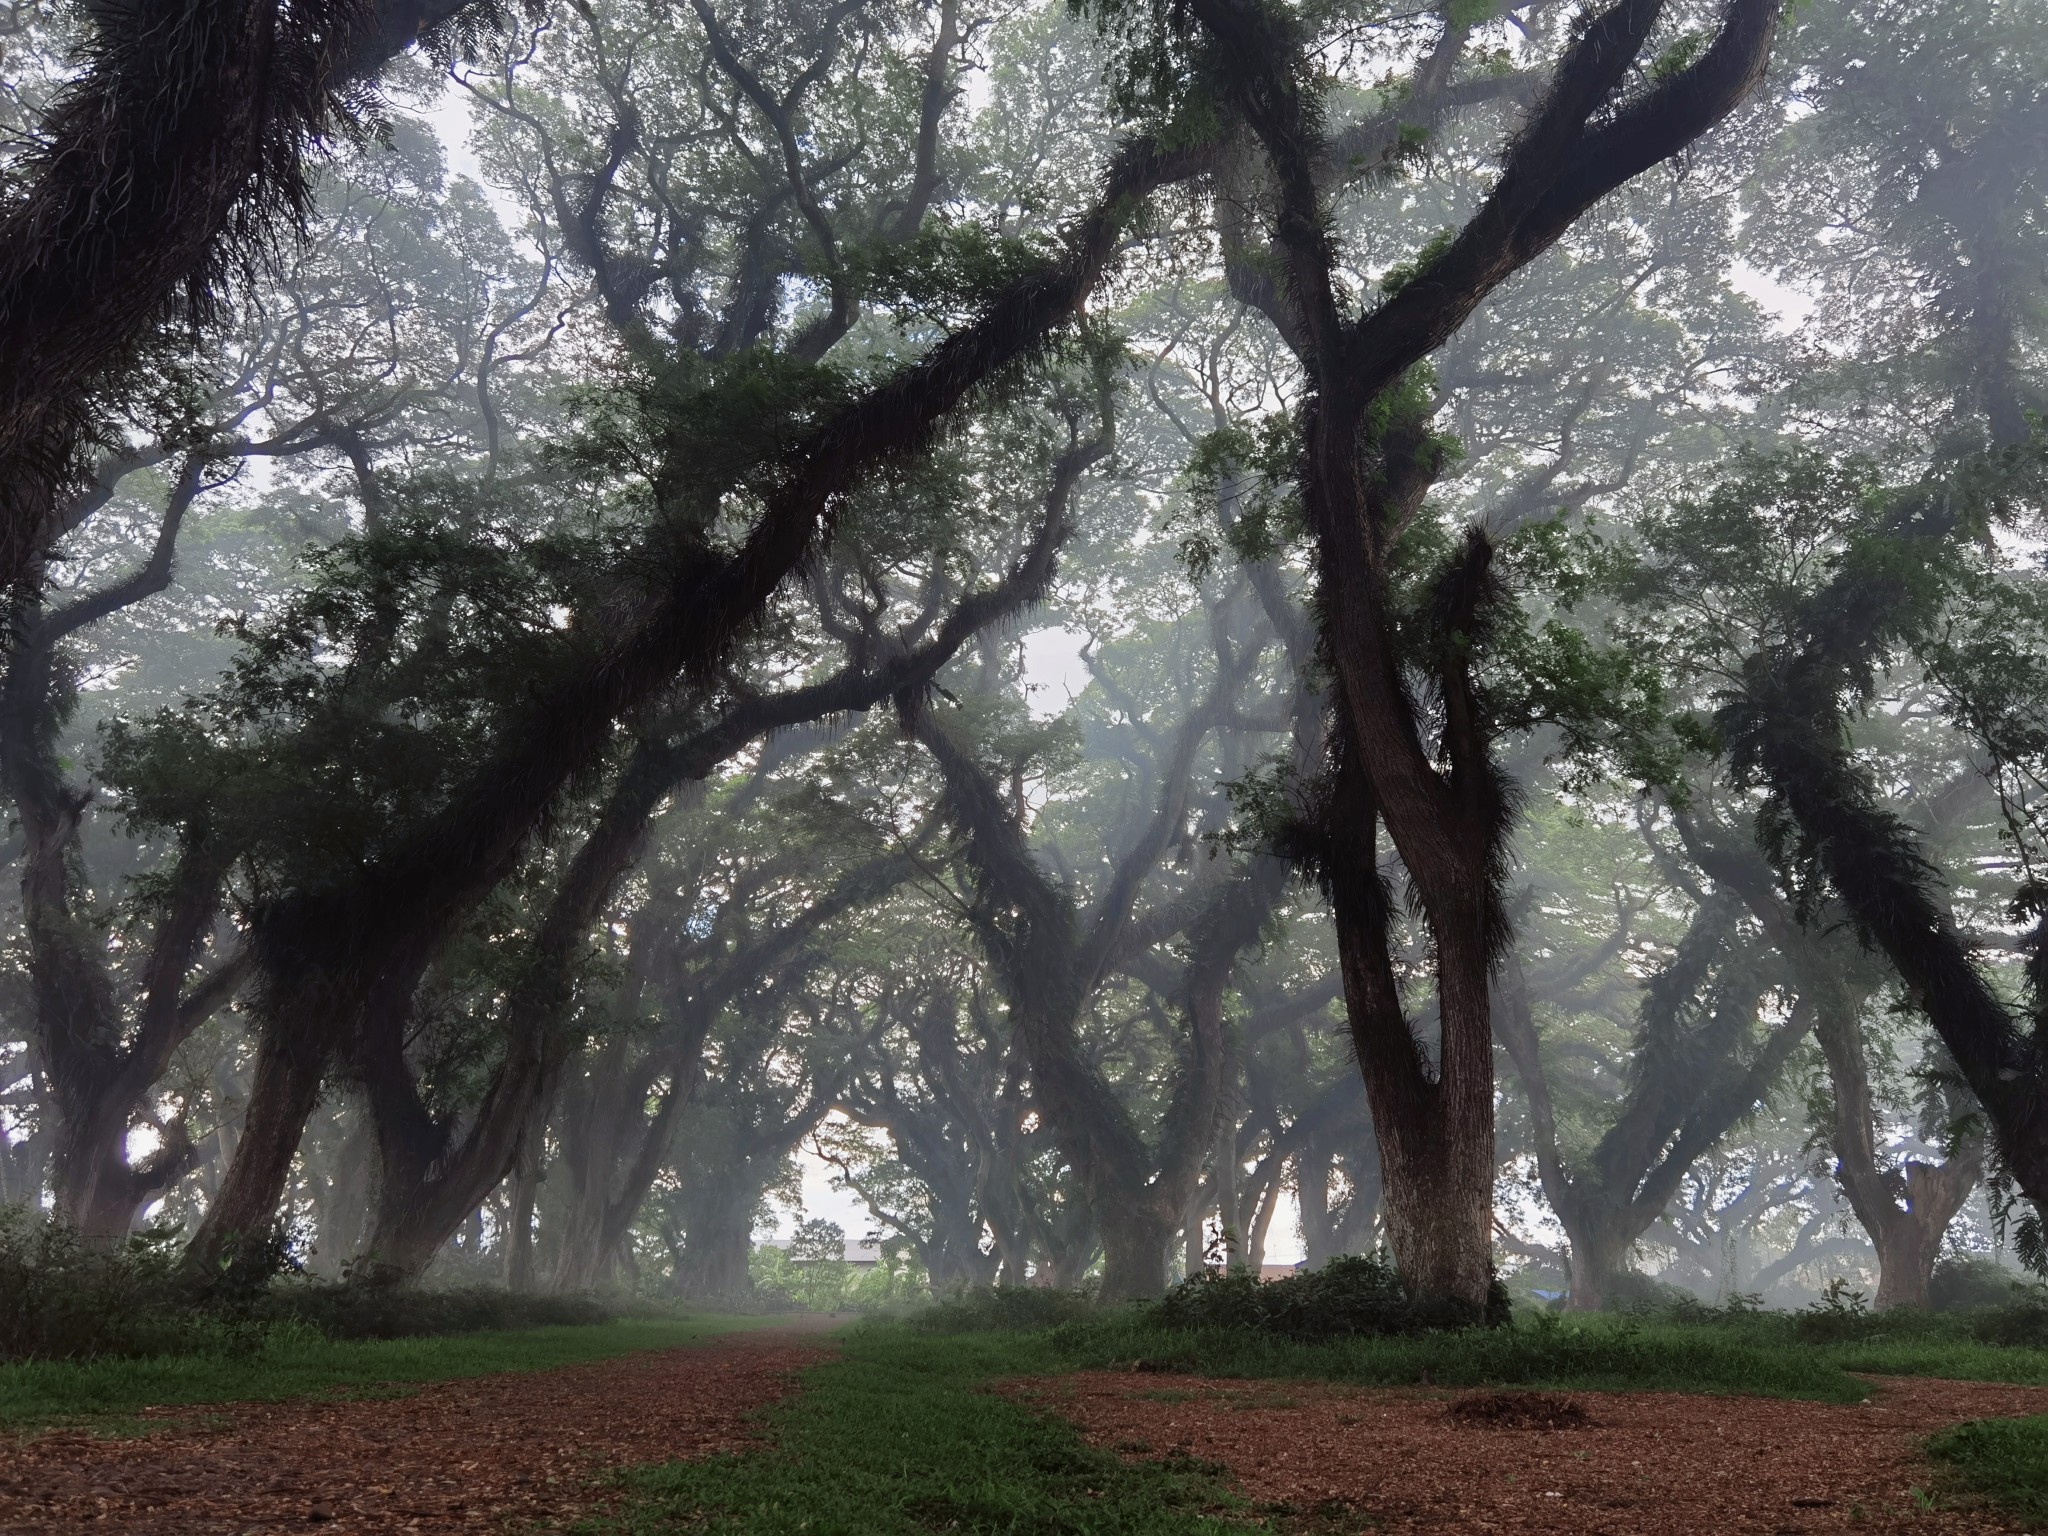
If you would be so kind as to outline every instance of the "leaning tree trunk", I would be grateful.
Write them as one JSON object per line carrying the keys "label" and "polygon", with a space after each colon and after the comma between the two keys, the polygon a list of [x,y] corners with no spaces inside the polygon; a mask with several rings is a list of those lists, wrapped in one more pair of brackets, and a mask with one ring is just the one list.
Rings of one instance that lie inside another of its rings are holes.
{"label": "leaning tree trunk", "polygon": [[304,1037],[273,1026],[264,1031],[243,1126],[232,1165],[186,1252],[186,1265],[204,1277],[218,1273],[253,1243],[265,1242],[274,1228],[307,1120],[317,1105],[327,1062],[327,1054]]}
{"label": "leaning tree trunk", "polygon": [[132,1101],[124,1091],[95,1095],[87,1105],[76,1104],[61,1118],[53,1142],[52,1180],[56,1212],[82,1236],[99,1245],[118,1243],[133,1229],[146,1197],[126,1154]]}
{"label": "leaning tree trunk", "polygon": [[530,1122],[515,1163],[509,1207],[508,1227],[505,1236],[507,1287],[516,1293],[528,1293],[537,1288],[533,1224],[539,1188],[543,1175],[542,1159],[545,1118],[537,1112]]}

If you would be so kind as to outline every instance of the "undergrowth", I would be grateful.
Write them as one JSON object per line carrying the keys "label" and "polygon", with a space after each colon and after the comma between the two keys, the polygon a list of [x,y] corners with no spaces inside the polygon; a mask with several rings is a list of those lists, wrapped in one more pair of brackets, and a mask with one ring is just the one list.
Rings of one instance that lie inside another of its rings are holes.
{"label": "undergrowth", "polygon": [[1478,1324],[1497,1327],[1510,1321],[1511,1307],[1505,1287],[1494,1279],[1485,1308],[1479,1312],[1449,1299],[1418,1299],[1409,1295],[1390,1261],[1376,1255],[1334,1257],[1318,1268],[1266,1283],[1246,1270],[1200,1269],[1175,1286],[1144,1314],[1151,1325],[1165,1329],[1220,1329],[1249,1330],[1300,1341],[1423,1333]]}
{"label": "undergrowth", "polygon": [[[974,1332],[1041,1337],[1071,1369],[1141,1362],[1146,1369],[1228,1376],[1325,1378],[1374,1385],[1518,1385],[1601,1390],[1665,1390],[1740,1393],[1854,1402],[1869,1392],[1853,1373],[1921,1375],[2048,1385],[2048,1306],[2036,1291],[2000,1307],[1967,1312],[1870,1311],[1853,1293],[1839,1292],[1806,1313],[1764,1312],[1743,1298],[1718,1308],[1691,1301],[1621,1313],[1578,1315],[1526,1309],[1509,1325],[1487,1328],[1434,1328],[1388,1299],[1381,1276],[1361,1271],[1320,1292],[1291,1280],[1260,1286],[1210,1280],[1149,1305],[1101,1305],[1080,1294],[1043,1291],[985,1291],[952,1298],[909,1324],[926,1335]],[[1292,1286],[1296,1291],[1269,1302],[1263,1294]]]}
{"label": "undergrowth", "polygon": [[490,1330],[589,1325],[614,1317],[615,1311],[589,1296],[529,1296],[489,1287],[446,1289],[317,1281],[296,1272],[282,1243],[260,1244],[219,1275],[197,1279],[181,1269],[176,1233],[149,1231],[114,1245],[88,1243],[55,1219],[18,1207],[0,1207],[0,1361],[250,1353],[273,1330],[309,1332],[335,1340],[393,1339]]}

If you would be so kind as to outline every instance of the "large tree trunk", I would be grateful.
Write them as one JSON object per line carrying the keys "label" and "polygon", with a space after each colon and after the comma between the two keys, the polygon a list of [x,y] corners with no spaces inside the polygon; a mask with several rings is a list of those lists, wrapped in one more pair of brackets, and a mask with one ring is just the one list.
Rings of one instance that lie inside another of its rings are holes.
{"label": "large tree trunk", "polygon": [[1569,1295],[1566,1309],[1579,1312],[1603,1311],[1614,1303],[1617,1288],[1629,1270],[1628,1254],[1638,1233],[1631,1232],[1624,1214],[1603,1205],[1579,1205],[1569,1220],[1561,1216],[1568,1238]]}
{"label": "large tree trunk", "polygon": [[1403,1283],[1413,1296],[1446,1299],[1471,1312],[1475,1319],[1484,1312],[1492,1279],[1492,1222],[1494,1173],[1490,1100],[1484,1113],[1467,1104],[1429,1119],[1399,1117],[1375,1099],[1374,1112],[1384,1173],[1388,1237]]}
{"label": "large tree trunk", "polygon": [[754,1290],[750,1267],[754,1214],[761,1191],[737,1169],[732,1176],[704,1180],[685,1202],[686,1218],[682,1260],[676,1275],[678,1291],[686,1298],[712,1300],[741,1297]]}
{"label": "large tree trunk", "polygon": [[131,1105],[125,1093],[95,1095],[85,1106],[73,1105],[58,1124],[53,1146],[52,1179],[57,1214],[87,1240],[104,1245],[119,1242],[132,1230],[148,1194],[128,1160],[127,1146]]}
{"label": "large tree trunk", "polygon": [[[1233,60],[1225,91],[1267,153],[1277,207],[1272,226],[1289,299],[1281,328],[1307,373],[1299,479],[1305,519],[1316,540],[1318,627],[1334,685],[1338,762],[1327,802],[1301,818],[1298,839],[1332,892],[1352,1027],[1384,1162],[1390,1237],[1408,1286],[1480,1312],[1490,1291],[1493,1102],[1487,991],[1492,949],[1505,934],[1498,889],[1509,806],[1495,767],[1473,658],[1499,590],[1490,577],[1491,544],[1477,528],[1438,573],[1428,651],[1398,630],[1387,583],[1395,548],[1442,461],[1425,419],[1380,412],[1409,371],[1455,333],[1492,291],[1559,238],[1599,199],[1685,146],[1732,109],[1764,73],[1782,6],[1778,0],[1733,0],[1712,42],[1624,106],[1612,107],[1660,17],[1657,0],[1625,0],[1588,19],[1557,64],[1552,84],[1515,136],[1488,198],[1415,283],[1352,316],[1314,160],[1325,137],[1294,22],[1275,9],[1233,0],[1194,0],[1189,9],[1212,47]],[[1402,1012],[1375,844],[1381,819],[1412,882],[1436,952],[1443,1042],[1434,1071],[1424,1060]],[[1414,674],[1421,671],[1437,695],[1433,720],[1419,707]],[[1452,23],[1447,66],[1470,34]]]}
{"label": "large tree trunk", "polygon": [[263,1242],[273,1230],[306,1124],[318,1102],[327,1061],[326,1053],[308,1039],[276,1027],[264,1032],[236,1155],[217,1197],[208,1210],[187,1251],[185,1262],[202,1276],[217,1274],[251,1244]]}
{"label": "large tree trunk", "polygon": [[1167,1287],[1168,1250],[1177,1224],[1148,1206],[1110,1214],[1102,1225],[1104,1265],[1100,1294],[1105,1301],[1144,1299],[1161,1295]]}
{"label": "large tree trunk", "polygon": [[1440,1035],[1433,1069],[1403,1010],[1390,956],[1386,899],[1373,861],[1358,862],[1358,849],[1344,878],[1330,883],[1350,1021],[1378,1145],[1389,1243],[1404,1284],[1412,1295],[1449,1302],[1478,1320],[1484,1313],[1492,1283],[1492,1227],[1495,1171],[1492,1034],[1487,984],[1488,957],[1477,936],[1439,926]]}
{"label": "large tree trunk", "polygon": [[328,1141],[339,1133],[333,1177],[317,1209],[319,1247],[332,1262],[322,1268],[341,1273],[361,1251],[365,1242],[376,1193],[375,1137],[366,1106],[353,1100],[345,1106],[338,1126],[331,1121],[320,1129],[319,1140]]}
{"label": "large tree trunk", "polygon": [[1881,1274],[1875,1304],[1880,1309],[1903,1306],[1924,1308],[1944,1234],[1981,1176],[1982,1140],[1970,1135],[1940,1167],[1909,1159],[1899,1171],[1884,1170],[1879,1162],[1875,1139],[1875,1114],[1859,1018],[1846,987],[1823,1010],[1817,1032],[1834,1089],[1835,1113],[1831,1139],[1837,1155],[1836,1176],[1854,1212],[1876,1249]]}

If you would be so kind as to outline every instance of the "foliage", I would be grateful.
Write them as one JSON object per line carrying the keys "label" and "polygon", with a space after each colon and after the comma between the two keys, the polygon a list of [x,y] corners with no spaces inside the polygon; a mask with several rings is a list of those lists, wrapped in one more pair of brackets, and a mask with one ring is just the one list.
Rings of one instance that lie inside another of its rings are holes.
{"label": "foliage", "polygon": [[1868,1307],[1864,1293],[1851,1289],[1844,1279],[1837,1277],[1831,1280],[1820,1298],[1797,1317],[1797,1323],[1801,1336],[1820,1343],[1864,1338],[1883,1330],[1884,1321]]}
{"label": "foliage", "polygon": [[589,1297],[525,1295],[488,1287],[446,1290],[320,1282],[239,1266],[236,1284],[207,1286],[179,1268],[177,1231],[156,1229],[117,1245],[91,1244],[61,1222],[20,1207],[0,1206],[0,1360],[54,1360],[260,1353],[270,1336],[365,1340],[598,1324],[615,1314]]}
{"label": "foliage", "polygon": [[1476,1318],[1447,1297],[1411,1298],[1389,1260],[1378,1255],[1336,1257],[1319,1267],[1266,1283],[1250,1272],[1206,1268],[1186,1278],[1145,1313],[1150,1324],[1164,1330],[1246,1330],[1306,1342],[1356,1336],[1368,1337],[1470,1327],[1478,1322],[1496,1328],[1507,1323],[1511,1307],[1504,1284],[1496,1277],[1483,1318]]}
{"label": "foliage", "polygon": [[917,1312],[910,1321],[919,1330],[936,1333],[962,1333],[1008,1331],[1034,1331],[1093,1318],[1101,1306],[1088,1292],[1062,1290],[1050,1287],[998,1286],[965,1290]]}
{"label": "foliage", "polygon": [[1979,1256],[1958,1256],[1941,1259],[1935,1266],[1930,1279],[1929,1304],[1934,1311],[1959,1311],[1991,1309],[2011,1304],[2021,1284],[2010,1270],[1990,1258]]}
{"label": "foliage", "polygon": [[91,1245],[63,1224],[20,1206],[0,1206],[0,1359],[69,1359],[100,1355],[132,1357],[183,1352],[218,1345],[226,1338],[217,1319],[193,1306],[177,1281],[175,1232],[152,1232],[118,1246]]}
{"label": "foliage", "polygon": [[1972,1319],[1972,1333],[1986,1343],[2022,1348],[2048,1349],[2048,1290],[2037,1286],[2002,1305],[1975,1313]]}
{"label": "foliage", "polygon": [[763,1244],[754,1247],[749,1267],[758,1304],[812,1313],[869,1312],[901,1307],[928,1294],[925,1278],[917,1268],[887,1251],[873,1268],[863,1271],[844,1258],[844,1230],[827,1221],[814,1219],[800,1223],[788,1249]]}
{"label": "foliage", "polygon": [[256,1323],[300,1324],[334,1340],[384,1340],[530,1328],[594,1326],[616,1317],[615,1307],[589,1296],[520,1293],[492,1287],[442,1288],[284,1281],[269,1288],[246,1307],[245,1314]]}

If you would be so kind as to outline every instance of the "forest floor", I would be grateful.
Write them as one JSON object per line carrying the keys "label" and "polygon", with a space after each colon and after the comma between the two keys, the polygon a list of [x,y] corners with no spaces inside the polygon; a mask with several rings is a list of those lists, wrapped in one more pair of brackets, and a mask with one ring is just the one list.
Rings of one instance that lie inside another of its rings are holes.
{"label": "forest floor", "polygon": [[619,1467],[734,1451],[748,1443],[760,1410],[792,1390],[797,1371],[830,1353],[822,1332],[844,1321],[799,1319],[672,1348],[544,1370],[511,1370],[454,1381],[355,1388],[352,1397],[148,1409],[119,1427],[149,1431],[113,1439],[93,1428],[71,1427],[35,1432],[0,1450],[0,1532],[7,1536],[67,1536],[82,1532],[191,1536],[287,1531],[432,1533],[554,1529],[601,1509],[609,1495],[604,1476]]}
{"label": "forest floor", "polygon": [[[0,1535],[454,1532],[889,1536],[1032,1532],[1082,1536],[1340,1536],[1422,1531],[1519,1536],[1684,1536],[1694,1531],[1813,1536],[1841,1530],[1935,1536],[2048,1529],[2048,1416],[2048,1380],[2048,1351],[1900,1342],[1766,1348],[1768,1328],[1669,1328],[1610,1321],[1299,1348],[1224,1334],[1165,1334],[1114,1322],[1025,1331],[957,1332],[886,1323],[824,1336],[839,1320],[696,1320],[669,1333],[564,1329],[554,1340],[417,1341],[414,1353],[362,1354],[352,1375],[279,1402],[281,1379],[253,1374],[244,1401],[138,1409],[132,1396],[91,1418],[0,1441]],[[464,1380],[427,1382],[435,1364]],[[622,1352],[630,1340],[672,1346]]]}
{"label": "forest floor", "polygon": [[1508,1536],[1616,1536],[1706,1530],[1775,1536],[1848,1530],[1932,1536],[2025,1529],[1974,1503],[1935,1497],[1940,1478],[1922,1449],[1928,1436],[1965,1421],[2048,1412],[2048,1388],[1910,1378],[1871,1378],[1869,1400],[1853,1404],[1673,1393],[1541,1392],[1349,1387],[1332,1383],[1228,1380],[1128,1371],[1086,1373],[1015,1383],[1008,1389],[1078,1425],[1089,1442],[1131,1459],[1195,1461],[1224,1468],[1251,1508],[1287,1531],[1477,1532]]}

